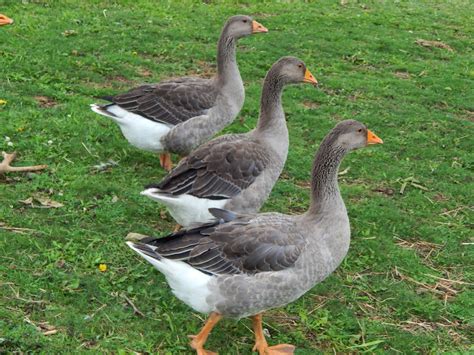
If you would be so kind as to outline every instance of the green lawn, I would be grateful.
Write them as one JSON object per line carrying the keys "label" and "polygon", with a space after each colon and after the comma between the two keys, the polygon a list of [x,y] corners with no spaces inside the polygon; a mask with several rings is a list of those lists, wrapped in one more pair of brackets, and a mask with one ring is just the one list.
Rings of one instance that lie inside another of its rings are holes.
{"label": "green lawn", "polygon": [[[187,334],[195,334],[204,319],[173,297],[162,276],[123,243],[128,232],[162,235],[172,230],[173,222],[161,206],[138,194],[144,185],[165,176],[155,155],[135,149],[126,142],[115,124],[89,110],[95,96],[117,93],[138,84],[186,74],[208,75],[215,71],[215,48],[220,29],[228,15],[249,13],[270,30],[269,34],[249,37],[239,42],[238,61],[248,93],[240,116],[226,132],[246,132],[256,124],[261,81],[271,64],[284,54],[301,57],[319,81],[321,87],[295,86],[285,90],[284,102],[290,133],[290,150],[286,167],[263,210],[299,213],[307,208],[309,173],[315,151],[323,136],[340,120],[354,118],[363,122],[386,142],[382,145],[353,152],[343,162],[340,184],[350,215],[353,236],[350,252],[336,273],[290,306],[268,312],[265,325],[271,336],[269,343],[288,342],[297,345],[299,354],[346,352],[473,352],[474,333],[473,140],[474,117],[472,1],[348,1],[344,6],[337,1],[261,3],[198,2],[31,0],[2,0],[0,11],[15,20],[14,25],[0,27],[0,99],[7,102],[0,105],[0,150],[19,152],[15,165],[49,164],[49,170],[36,174],[10,174],[0,180],[0,352],[130,352],[189,353]],[[226,320],[212,332],[207,348],[226,354],[249,354],[254,343],[249,320]],[[35,208],[20,201],[39,194],[65,205],[59,208]],[[94,166],[111,159],[119,164],[98,172]],[[105,273],[98,270],[101,263],[108,265]]]}

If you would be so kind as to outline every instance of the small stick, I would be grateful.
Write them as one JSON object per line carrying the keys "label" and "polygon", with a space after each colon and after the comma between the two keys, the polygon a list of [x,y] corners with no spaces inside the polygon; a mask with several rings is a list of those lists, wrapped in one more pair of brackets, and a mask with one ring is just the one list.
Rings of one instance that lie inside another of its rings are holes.
{"label": "small stick", "polygon": [[137,314],[141,316],[141,317],[145,317],[145,316],[134,304],[127,296],[123,294],[122,296],[133,309],[135,314]]}
{"label": "small stick", "polygon": [[22,167],[14,167],[10,166],[11,162],[16,158],[16,152],[9,154],[5,152],[2,152],[3,160],[0,164],[0,174],[3,174],[9,172],[27,172],[43,170],[47,168],[47,165],[26,166]]}

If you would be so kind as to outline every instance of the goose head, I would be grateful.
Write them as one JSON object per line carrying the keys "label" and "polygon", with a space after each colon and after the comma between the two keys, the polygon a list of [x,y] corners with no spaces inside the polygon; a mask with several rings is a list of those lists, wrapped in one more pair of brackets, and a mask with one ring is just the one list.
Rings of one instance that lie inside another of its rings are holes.
{"label": "goose head", "polygon": [[308,69],[303,61],[295,57],[288,56],[281,58],[275,63],[270,71],[274,73],[283,84],[294,84],[303,82],[312,84],[316,86],[318,83],[317,81]]}
{"label": "goose head", "polygon": [[336,125],[333,131],[333,137],[335,146],[344,150],[345,151],[349,151],[361,148],[371,144],[382,144],[384,141],[372,132],[363,124],[357,121],[353,120],[345,120]]}
{"label": "goose head", "polygon": [[248,36],[252,34],[259,33],[265,33],[269,30],[259,23],[248,16],[242,15],[238,15],[229,18],[224,26],[224,30],[227,35],[236,39]]}

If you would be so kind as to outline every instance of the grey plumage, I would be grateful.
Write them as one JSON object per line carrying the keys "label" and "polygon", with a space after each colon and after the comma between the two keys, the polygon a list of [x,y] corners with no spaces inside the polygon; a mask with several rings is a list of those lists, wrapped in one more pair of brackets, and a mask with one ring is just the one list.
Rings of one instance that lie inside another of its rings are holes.
{"label": "grey plumage", "polygon": [[[360,122],[349,120],[340,123],[325,137],[314,159],[310,208],[305,214],[292,216],[276,213],[266,213],[254,215],[236,215],[229,218],[230,222],[222,223],[224,219],[217,223],[179,232],[164,238],[153,238],[140,241],[149,248],[145,249],[149,257],[149,250],[153,248],[154,259],[167,258],[173,260],[179,260],[210,276],[206,286],[209,292],[205,300],[210,310],[227,316],[238,317],[253,315],[274,307],[281,306],[293,301],[330,275],[342,261],[348,251],[350,239],[350,229],[348,215],[338,187],[337,172],[343,158],[349,151],[368,145],[369,131]],[[222,211],[217,211],[217,215],[226,215]],[[379,138],[375,143],[383,143]]]}
{"label": "grey plumage", "polygon": [[[288,152],[289,138],[281,98],[284,85],[303,82],[305,77],[306,67],[302,61],[293,57],[283,57],[274,64],[267,74],[262,88],[260,115],[256,128],[248,133],[240,134],[231,134],[218,137],[200,146],[183,159],[178,166],[165,177],[161,182],[148,185],[149,196],[165,204],[170,203],[170,199],[160,199],[160,195],[182,196],[187,195],[202,199],[215,200],[225,200],[224,208],[241,213],[253,213],[258,211],[270,193],[284,166]],[[178,210],[169,210],[178,223],[182,224],[185,219],[180,216]],[[195,220],[190,224],[205,223],[204,216],[194,213]],[[183,213],[187,216],[193,215],[193,206],[187,206]],[[196,209],[202,208],[199,204]]]}
{"label": "grey plumage", "polygon": [[190,118],[206,114],[209,109],[215,105],[218,94],[218,90],[210,79],[204,79],[188,77],[184,77],[155,84],[139,86],[125,93],[116,95],[108,98],[108,100],[126,110],[156,122],[164,123],[170,126],[174,126],[186,121]]}
{"label": "grey plumage", "polygon": [[174,195],[185,194],[190,194],[197,197],[213,199],[230,198],[240,193],[254,182],[271,160],[271,156],[265,146],[245,135],[233,135],[217,138],[195,150],[158,184],[152,184],[147,187],[157,187],[164,193],[169,193]]}
{"label": "grey plumage", "polygon": [[[217,74],[211,79],[184,77],[169,80],[154,84],[147,84],[132,89],[125,93],[103,97],[112,103],[103,105],[91,104],[92,111],[111,118],[119,125],[124,135],[130,143],[141,149],[157,152],[171,152],[186,156],[194,148],[206,141],[233,121],[242,107],[245,96],[244,88],[236,60],[236,45],[238,39],[256,33],[253,28],[252,19],[247,16],[238,15],[229,18],[223,28],[218,42],[217,63]],[[154,127],[150,127],[150,122],[141,122],[141,118],[151,121]],[[256,32],[265,32],[264,27],[260,25],[262,30]]]}

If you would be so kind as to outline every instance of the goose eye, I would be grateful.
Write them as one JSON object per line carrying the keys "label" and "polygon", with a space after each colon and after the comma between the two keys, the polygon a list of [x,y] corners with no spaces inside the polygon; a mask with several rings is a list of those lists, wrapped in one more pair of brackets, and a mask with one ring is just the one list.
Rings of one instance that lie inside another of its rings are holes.
{"label": "goose eye", "polygon": [[298,67],[301,68],[302,68],[302,64],[299,64]]}
{"label": "goose eye", "polygon": [[245,23],[249,22],[247,20],[243,20],[244,24]]}
{"label": "goose eye", "polygon": [[363,131],[361,127],[359,130],[358,128],[358,132],[361,133]]}

